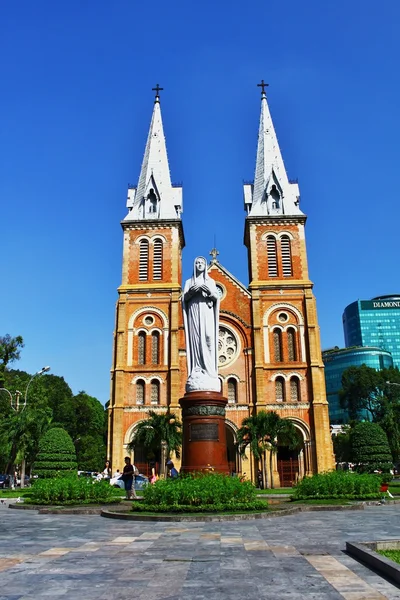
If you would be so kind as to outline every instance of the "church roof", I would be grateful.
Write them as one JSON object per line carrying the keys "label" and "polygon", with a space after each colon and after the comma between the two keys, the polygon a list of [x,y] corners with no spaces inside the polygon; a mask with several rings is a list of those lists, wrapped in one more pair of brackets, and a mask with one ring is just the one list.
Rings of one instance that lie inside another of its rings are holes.
{"label": "church roof", "polygon": [[304,215],[299,207],[299,201],[300,195],[298,183],[291,183],[288,179],[282,156],[269,109],[266,94],[264,88],[267,84],[262,81],[261,109],[258,139],[254,184],[244,184],[244,203],[249,217],[291,215]]}
{"label": "church roof", "polygon": [[159,92],[160,89],[157,84],[154,106],[139,179],[137,187],[128,189],[127,207],[129,211],[124,221],[129,221],[145,219],[180,219],[182,208],[182,188],[171,185],[171,180],[165,138],[162,121]]}
{"label": "church roof", "polygon": [[251,295],[247,287],[243,284],[232,274],[215,258],[213,258],[208,268],[209,271],[215,268],[221,272],[237,286],[240,290],[250,297]]}

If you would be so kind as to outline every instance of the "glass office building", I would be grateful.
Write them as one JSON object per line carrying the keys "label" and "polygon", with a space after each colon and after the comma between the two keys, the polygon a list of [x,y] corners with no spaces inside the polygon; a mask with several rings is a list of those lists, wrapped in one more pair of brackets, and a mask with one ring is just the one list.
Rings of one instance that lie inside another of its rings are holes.
{"label": "glass office building", "polygon": [[392,295],[381,296],[368,300],[359,300],[346,307],[343,314],[343,326],[346,346],[373,346],[378,347],[391,353],[394,366],[400,367],[400,295]]}
{"label": "glass office building", "polygon": [[[354,347],[341,349],[337,348],[327,350],[322,352],[322,356],[325,367],[325,376],[327,397],[329,405],[329,414],[331,424],[343,424],[348,422],[348,412],[341,408],[339,398],[339,392],[342,386],[341,382],[343,372],[351,366],[360,366],[364,364],[377,370],[393,367],[393,360],[390,352],[381,349],[377,347]],[[359,416],[360,420],[371,420],[370,415],[368,411],[363,411]]]}

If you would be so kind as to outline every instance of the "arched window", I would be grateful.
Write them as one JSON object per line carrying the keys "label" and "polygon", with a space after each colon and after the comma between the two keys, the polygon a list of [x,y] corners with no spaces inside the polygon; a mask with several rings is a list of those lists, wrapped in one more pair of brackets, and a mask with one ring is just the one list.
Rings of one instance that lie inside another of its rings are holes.
{"label": "arched window", "polygon": [[277,362],[282,362],[283,359],[282,354],[282,333],[280,329],[277,328],[273,330],[273,335],[274,357],[274,361]]}
{"label": "arched window", "polygon": [[293,376],[290,380],[290,396],[291,402],[296,402],[300,400],[300,383],[298,378]]}
{"label": "arched window", "polygon": [[151,213],[156,213],[157,211],[157,197],[153,189],[150,189],[150,191],[147,197],[148,203],[148,212]]}
{"label": "arched window", "polygon": [[162,280],[162,274],[163,252],[163,242],[159,239],[154,240],[153,253],[153,280]]}
{"label": "arched window", "polygon": [[284,377],[277,377],[275,380],[275,397],[276,401],[281,402],[285,401],[285,382],[283,378]]}
{"label": "arched window", "polygon": [[287,331],[287,335],[288,355],[288,360],[291,361],[296,361],[297,359],[296,344],[296,333],[294,329],[290,327]]}
{"label": "arched window", "polygon": [[276,240],[274,236],[270,235],[267,238],[267,247],[268,269],[268,273],[269,277],[278,277],[277,258],[277,249]]}
{"label": "arched window", "polygon": [[158,380],[152,380],[151,383],[151,404],[159,404],[160,402],[160,384]]}
{"label": "arched window", "polygon": [[140,250],[139,265],[139,280],[143,281],[148,279],[148,271],[149,249],[149,241],[146,239],[141,239],[139,246]]}
{"label": "arched window", "polygon": [[290,238],[286,235],[281,236],[281,242],[282,264],[282,272],[284,277],[292,277],[292,260],[291,253]]}
{"label": "arched window", "polygon": [[228,402],[233,404],[237,403],[237,383],[236,379],[232,378],[229,378],[227,383],[228,391]]}
{"label": "arched window", "polygon": [[152,344],[152,364],[156,365],[159,364],[160,360],[160,350],[159,345],[160,347],[159,341],[160,337],[159,332],[155,331],[156,332],[153,332],[151,336]]}
{"label": "arched window", "polygon": [[142,331],[138,333],[138,364],[142,365],[146,364],[146,333]]}
{"label": "arched window", "polygon": [[136,404],[138,404],[143,405],[145,401],[145,382],[142,380],[138,380],[136,383]]}
{"label": "arched window", "polygon": [[270,195],[272,199],[272,209],[276,210],[280,208],[280,196],[279,192],[276,187],[276,185],[273,185],[270,192]]}

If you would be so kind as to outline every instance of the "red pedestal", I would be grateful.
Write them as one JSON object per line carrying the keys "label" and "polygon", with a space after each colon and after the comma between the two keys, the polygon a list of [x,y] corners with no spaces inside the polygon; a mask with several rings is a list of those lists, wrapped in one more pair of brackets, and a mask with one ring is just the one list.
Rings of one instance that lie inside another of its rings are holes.
{"label": "red pedestal", "polygon": [[202,472],[213,470],[217,472],[228,473],[229,469],[228,465],[225,426],[225,407],[227,403],[227,399],[223,397],[221,393],[208,391],[188,392],[179,402],[182,409],[183,430],[182,461],[181,471],[184,473],[197,471]]}

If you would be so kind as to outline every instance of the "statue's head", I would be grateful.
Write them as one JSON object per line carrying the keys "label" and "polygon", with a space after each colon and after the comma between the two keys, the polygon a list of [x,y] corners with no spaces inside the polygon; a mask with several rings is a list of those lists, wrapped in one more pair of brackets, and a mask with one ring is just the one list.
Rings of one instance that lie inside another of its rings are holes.
{"label": "statue's head", "polygon": [[206,259],[203,257],[197,257],[194,263],[196,275],[197,274],[203,273],[206,269],[207,263],[206,264]]}

